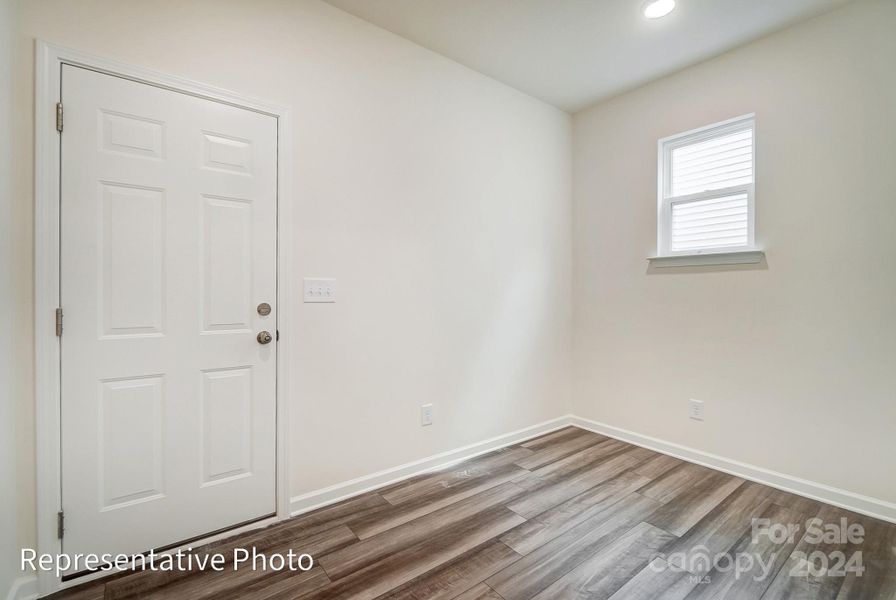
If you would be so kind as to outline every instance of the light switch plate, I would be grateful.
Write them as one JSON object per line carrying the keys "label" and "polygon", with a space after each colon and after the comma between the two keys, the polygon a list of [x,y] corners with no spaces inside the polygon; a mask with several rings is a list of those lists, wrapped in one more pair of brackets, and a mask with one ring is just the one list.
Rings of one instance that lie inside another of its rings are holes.
{"label": "light switch plate", "polygon": [[334,303],[336,300],[336,280],[329,278],[304,278],[304,303]]}

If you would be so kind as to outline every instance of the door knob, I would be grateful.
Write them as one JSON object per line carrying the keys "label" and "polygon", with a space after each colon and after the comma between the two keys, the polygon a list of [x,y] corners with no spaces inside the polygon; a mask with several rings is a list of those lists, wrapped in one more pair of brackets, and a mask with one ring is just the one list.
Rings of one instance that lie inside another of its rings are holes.
{"label": "door knob", "polygon": [[259,344],[265,345],[271,342],[273,338],[271,334],[267,331],[262,331],[258,333],[256,338]]}

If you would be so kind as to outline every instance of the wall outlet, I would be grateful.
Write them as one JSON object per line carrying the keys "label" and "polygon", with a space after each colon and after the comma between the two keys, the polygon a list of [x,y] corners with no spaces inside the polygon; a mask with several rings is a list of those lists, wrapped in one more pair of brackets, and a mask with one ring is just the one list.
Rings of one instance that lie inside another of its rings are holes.
{"label": "wall outlet", "polygon": [[433,422],[433,404],[426,404],[421,406],[420,412],[421,422],[421,426],[430,426]]}
{"label": "wall outlet", "polygon": [[334,303],[336,300],[336,279],[310,278],[304,278],[304,303]]}
{"label": "wall outlet", "polygon": [[704,402],[699,400],[694,399],[690,399],[689,408],[689,417],[694,420],[704,421]]}

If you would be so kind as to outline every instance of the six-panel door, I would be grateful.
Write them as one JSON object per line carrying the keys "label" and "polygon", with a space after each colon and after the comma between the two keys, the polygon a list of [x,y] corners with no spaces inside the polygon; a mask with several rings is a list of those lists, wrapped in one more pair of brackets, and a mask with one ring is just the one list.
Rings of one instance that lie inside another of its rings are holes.
{"label": "six-panel door", "polygon": [[[256,333],[276,330],[276,238],[277,122],[272,116],[68,65],[62,67],[62,98],[66,115],[61,150],[61,303],[65,317],[62,351],[62,502],[66,517],[63,550],[67,553],[138,553],[275,513],[275,437],[276,343],[259,344]],[[262,316],[255,307],[268,302],[274,309]]]}

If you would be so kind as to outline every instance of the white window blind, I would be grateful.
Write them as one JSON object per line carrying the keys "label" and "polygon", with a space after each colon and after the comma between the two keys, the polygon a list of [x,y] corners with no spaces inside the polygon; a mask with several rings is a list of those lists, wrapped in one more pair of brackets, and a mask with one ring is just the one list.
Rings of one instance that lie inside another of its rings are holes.
{"label": "white window blind", "polygon": [[685,146],[673,148],[671,158],[671,184],[673,197],[729,187],[752,182],[752,129],[741,131]]}
{"label": "white window blind", "polygon": [[753,248],[754,127],[752,115],[660,140],[658,249],[660,255],[688,254]]}
{"label": "white window blind", "polygon": [[672,230],[671,250],[676,251],[691,250],[712,247],[746,246],[748,242],[748,200],[745,192],[711,199],[672,204]]}

